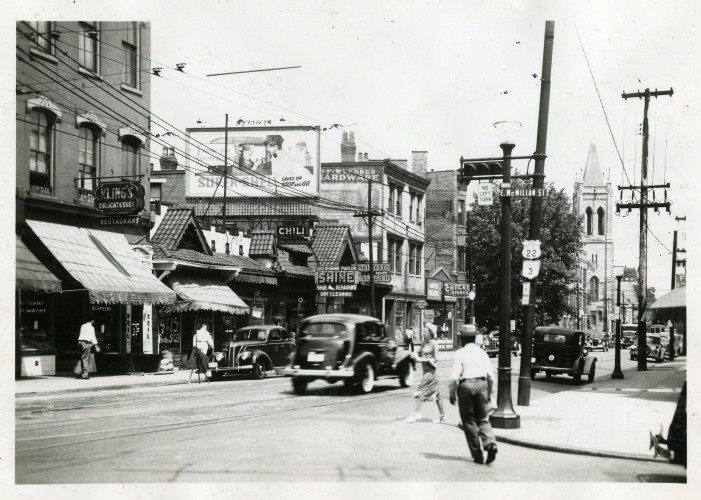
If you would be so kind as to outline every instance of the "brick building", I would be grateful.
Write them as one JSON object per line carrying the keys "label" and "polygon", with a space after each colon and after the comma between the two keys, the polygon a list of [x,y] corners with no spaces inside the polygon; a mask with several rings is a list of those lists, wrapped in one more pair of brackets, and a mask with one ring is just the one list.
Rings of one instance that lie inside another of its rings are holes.
{"label": "brick building", "polygon": [[[47,294],[18,289],[16,325],[20,333],[18,348],[24,357],[47,354],[41,362],[49,363],[53,360],[58,371],[74,363],[77,334],[88,316],[94,317],[99,342],[104,348],[104,354],[124,355],[132,361],[131,355],[150,355],[154,350],[151,304],[172,302],[176,296],[150,273],[150,254],[144,248],[135,253],[130,243],[142,242],[147,232],[150,215],[146,210],[135,217],[110,220],[116,225],[105,225],[105,215],[95,210],[95,193],[98,186],[107,181],[129,181],[144,192],[149,188],[150,56],[150,25],[139,22],[49,21],[29,22],[17,22],[16,117],[16,233],[41,262],[61,280],[65,294]],[[30,309],[24,302],[28,300],[34,304]]]}

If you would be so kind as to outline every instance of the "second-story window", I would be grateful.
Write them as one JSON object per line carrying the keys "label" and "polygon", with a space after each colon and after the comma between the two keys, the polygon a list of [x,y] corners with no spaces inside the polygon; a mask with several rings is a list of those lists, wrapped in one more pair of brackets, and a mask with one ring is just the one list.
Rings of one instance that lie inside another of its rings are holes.
{"label": "second-story window", "polygon": [[423,196],[419,195],[417,195],[416,204],[416,209],[415,207],[416,212],[415,219],[418,224],[422,223],[423,217],[421,217],[422,211],[422,202]]}
{"label": "second-story window", "polygon": [[403,187],[398,186],[396,189],[397,193],[396,194],[396,208],[395,213],[398,217],[402,215],[402,201]]}
{"label": "second-story window", "polygon": [[391,186],[390,184],[389,189],[388,211],[388,212],[393,213],[394,213],[395,203],[395,188],[392,184]]}
{"label": "second-story window", "polygon": [[122,140],[121,152],[122,156],[122,175],[140,175],[140,151],[139,153],[140,144],[138,140],[127,138]]}
{"label": "second-story window", "polygon": [[54,117],[46,112],[39,110],[35,110],[31,112],[31,118],[29,148],[30,186],[44,190],[51,190],[52,166],[53,136],[54,130]]}
{"label": "second-story window", "polygon": [[457,265],[456,267],[458,272],[464,272],[466,267],[465,265],[466,257],[466,248],[461,246],[457,248]]}
{"label": "second-story window", "polygon": [[416,252],[417,248],[415,243],[411,242],[409,244],[409,274],[414,274],[415,269],[416,265]]}
{"label": "second-story window", "polygon": [[78,187],[83,190],[88,191],[93,191],[95,179],[97,175],[97,165],[99,157],[99,140],[100,132],[91,127],[85,125],[80,127],[79,132],[79,156],[78,160],[79,166]]}
{"label": "second-story window", "polygon": [[411,221],[417,220],[415,218],[415,207],[416,197],[415,193],[410,193],[409,217]]}
{"label": "second-story window", "polygon": [[53,41],[50,36],[51,26],[51,22],[43,21],[33,21],[28,23],[35,34],[33,38],[33,41],[35,45],[34,49],[49,54],[53,54]]}
{"label": "second-story window", "polygon": [[128,22],[125,37],[122,43],[122,47],[124,54],[124,68],[121,82],[134,88],[139,88],[139,31],[137,22]]}
{"label": "second-story window", "polygon": [[[154,212],[159,215],[161,214],[162,186],[161,183],[150,183],[150,209]],[[214,240],[212,240],[212,251],[214,251]]]}
{"label": "second-story window", "polygon": [[97,23],[93,22],[80,22],[79,45],[79,62],[80,66],[95,73],[99,73],[99,35]]}

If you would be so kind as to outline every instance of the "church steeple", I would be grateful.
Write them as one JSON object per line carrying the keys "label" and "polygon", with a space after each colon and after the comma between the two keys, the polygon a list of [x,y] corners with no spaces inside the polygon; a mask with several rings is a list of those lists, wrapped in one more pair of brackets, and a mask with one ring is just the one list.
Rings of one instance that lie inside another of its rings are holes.
{"label": "church steeple", "polygon": [[586,186],[606,186],[601,170],[597,150],[595,145],[591,143],[585,170],[583,184]]}

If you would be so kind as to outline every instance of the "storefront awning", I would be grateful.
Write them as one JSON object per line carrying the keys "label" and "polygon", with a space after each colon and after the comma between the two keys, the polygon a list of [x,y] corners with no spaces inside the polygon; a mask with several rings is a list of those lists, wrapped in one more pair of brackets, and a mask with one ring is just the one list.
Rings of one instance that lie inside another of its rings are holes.
{"label": "storefront awning", "polygon": [[660,309],[686,308],[686,287],[679,287],[681,288],[676,288],[658,299],[655,302],[648,306],[649,309]]}
{"label": "storefront awning", "polygon": [[67,272],[83,285],[88,292],[92,303],[119,304],[159,304],[174,303],[176,294],[151,274],[150,265],[134,252],[124,236],[120,234],[98,230],[31,220],[27,220],[27,224]]}
{"label": "storefront awning", "polygon": [[21,290],[60,291],[62,287],[59,279],[55,276],[35,257],[17,235],[16,237],[16,272],[15,289]]}
{"label": "storefront awning", "polygon": [[234,282],[244,282],[249,283],[270,285],[277,286],[277,278],[273,277],[240,273],[234,278]]}
{"label": "storefront awning", "polygon": [[237,294],[227,286],[216,281],[201,278],[185,277],[178,276],[171,279],[171,286],[181,300],[163,309],[165,313],[201,310],[221,311],[233,314],[248,314],[250,310],[249,306],[239,298]]}

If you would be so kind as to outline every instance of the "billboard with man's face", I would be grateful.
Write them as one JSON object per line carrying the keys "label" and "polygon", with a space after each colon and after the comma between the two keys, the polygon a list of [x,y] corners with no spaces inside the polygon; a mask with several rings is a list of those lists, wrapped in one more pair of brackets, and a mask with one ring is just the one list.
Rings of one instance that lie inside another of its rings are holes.
{"label": "billboard with man's face", "polygon": [[209,128],[187,129],[188,135],[187,157],[189,161],[186,190],[186,196],[223,196],[224,189],[222,175],[224,171],[224,158],[226,145],[227,197],[247,196],[265,197],[270,196],[303,196],[318,195],[318,184],[320,165],[320,129],[316,127],[267,127],[255,128],[237,127],[228,129],[227,135],[224,128]]}

